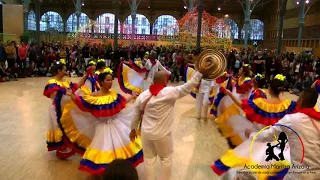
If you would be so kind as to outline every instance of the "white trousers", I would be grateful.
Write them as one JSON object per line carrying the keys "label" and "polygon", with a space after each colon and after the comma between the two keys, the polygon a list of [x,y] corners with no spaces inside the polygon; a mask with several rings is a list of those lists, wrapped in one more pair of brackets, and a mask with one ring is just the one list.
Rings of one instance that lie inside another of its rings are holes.
{"label": "white trousers", "polygon": [[207,118],[208,114],[209,98],[209,92],[205,93],[199,93],[201,92],[197,93],[196,98],[196,103],[197,113],[197,117],[200,118],[202,114],[202,110],[204,110],[204,116],[202,117]]}
{"label": "white trousers", "polygon": [[106,59],[106,67],[110,67],[111,63],[111,60],[110,59]]}
{"label": "white trousers", "polygon": [[91,58],[84,58],[86,66],[87,65],[88,65],[89,62]]}
{"label": "white trousers", "polygon": [[156,170],[157,160],[157,156],[159,156],[161,163],[161,167],[159,176],[158,180],[170,180],[172,173],[172,161],[173,145],[173,141],[171,133],[170,133],[164,137],[158,140],[148,140],[147,136],[146,135],[144,136],[142,131],[141,139],[142,137],[142,144],[144,156],[144,161],[145,165],[144,176],[143,180],[156,180],[157,173]]}

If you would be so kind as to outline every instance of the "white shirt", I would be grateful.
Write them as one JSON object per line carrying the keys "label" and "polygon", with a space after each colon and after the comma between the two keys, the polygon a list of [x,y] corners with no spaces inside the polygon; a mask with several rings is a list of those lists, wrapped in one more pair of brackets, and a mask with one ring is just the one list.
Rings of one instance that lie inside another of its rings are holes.
{"label": "white shirt", "polygon": [[172,56],[173,62],[176,62],[177,53],[175,51]]}
{"label": "white shirt", "polygon": [[[142,122],[141,131],[142,135],[146,137],[150,140],[156,140],[160,139],[168,134],[172,131],[172,126],[174,119],[174,107],[176,100],[177,100],[187,95],[191,92],[193,88],[197,86],[201,80],[202,74],[198,72],[196,72],[191,80],[184,84],[176,87],[165,87],[159,92],[157,96],[152,96],[149,89],[140,94],[136,101],[135,106],[135,114],[131,125],[131,129],[136,129],[140,120],[141,116],[141,112],[144,106],[145,108]],[[148,103],[145,107],[146,101]],[[150,98],[148,102],[147,101]]]}
{"label": "white shirt", "polygon": [[[315,179],[319,179],[320,175],[320,134],[314,126],[310,117],[302,113],[297,113],[284,116],[277,124],[281,124],[289,127],[296,131],[302,140],[304,145],[304,160],[302,164],[306,166],[307,165],[310,167],[309,170],[303,169],[290,169],[289,171],[301,172],[306,171],[312,172],[316,172],[316,174],[306,174],[288,173],[284,179],[289,180],[289,179],[298,180],[303,180],[307,179],[310,180]],[[274,133],[278,136],[280,132],[284,132],[287,136],[290,147],[291,164],[300,165],[301,158],[302,154],[302,146],[299,139],[295,133],[289,129],[285,127],[281,126],[274,126],[264,131],[258,135],[256,140],[272,142],[274,138]],[[320,127],[320,121],[314,120],[315,123],[318,128]]]}
{"label": "white shirt", "polygon": [[147,80],[149,83],[153,83],[153,80],[155,72],[157,72],[159,69],[166,72],[170,75],[172,73],[169,71],[161,65],[161,63],[157,60],[156,59],[156,64],[153,66],[150,60],[151,59],[148,59],[145,66],[146,68],[149,72],[147,79]]}
{"label": "white shirt", "polygon": [[211,89],[214,85],[214,81],[210,81],[202,79],[201,80],[201,81],[199,89],[199,93],[209,93]]}

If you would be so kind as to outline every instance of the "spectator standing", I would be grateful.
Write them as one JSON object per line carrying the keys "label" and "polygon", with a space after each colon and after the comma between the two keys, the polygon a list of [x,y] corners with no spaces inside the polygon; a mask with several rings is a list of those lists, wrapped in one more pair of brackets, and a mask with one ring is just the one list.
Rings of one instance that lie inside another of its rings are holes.
{"label": "spectator standing", "polygon": [[241,57],[237,54],[236,56],[235,54],[235,58],[232,64],[233,64],[233,70],[234,74],[236,74],[237,75],[239,71],[239,70],[242,66]]}
{"label": "spectator standing", "polygon": [[27,67],[27,60],[28,50],[26,46],[25,47],[25,43],[21,43],[21,44],[18,48],[18,54],[20,61],[20,63],[19,63],[22,70],[23,76],[24,77],[26,77],[25,71]]}
{"label": "spectator standing", "polygon": [[3,46],[3,41],[0,41],[0,65],[2,68],[5,63],[6,57],[6,51],[4,47]]}
{"label": "spectator standing", "polygon": [[87,43],[82,49],[82,55],[84,59],[86,66],[90,60],[90,49]]}
{"label": "spectator standing", "polygon": [[258,74],[263,74],[264,70],[265,60],[263,56],[262,57],[262,52],[260,51],[258,51],[257,55],[254,59],[255,68],[255,72],[253,73],[257,74],[260,73]]}
{"label": "spectator standing", "polygon": [[12,42],[8,42],[8,43],[5,49],[7,56],[8,67],[11,68],[13,68],[15,61],[16,54],[16,50],[14,46],[13,47]]}

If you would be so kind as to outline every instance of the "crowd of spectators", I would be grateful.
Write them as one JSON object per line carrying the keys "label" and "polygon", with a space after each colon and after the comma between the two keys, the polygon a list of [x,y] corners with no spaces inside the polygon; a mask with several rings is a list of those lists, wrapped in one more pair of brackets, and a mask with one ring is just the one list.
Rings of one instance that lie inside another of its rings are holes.
{"label": "crowd of spectators", "polygon": [[[61,59],[65,59],[67,64],[67,69],[70,76],[82,76],[86,69],[86,64],[91,60],[105,59],[108,65],[115,70],[120,62],[120,60],[128,60],[137,58],[144,59],[149,58],[145,55],[153,50],[157,52],[159,61],[168,69],[172,72],[171,81],[181,82],[185,64],[196,59],[197,53],[195,50],[187,50],[187,48],[182,46],[156,46],[153,44],[141,44],[125,47],[120,47],[116,50],[113,50],[111,45],[91,44],[80,45],[79,42],[74,45],[66,45],[59,42],[42,42],[39,44],[30,43],[32,44],[22,43],[19,45],[13,41],[7,41],[5,45],[1,40],[0,43],[0,82],[6,81],[17,80],[17,78],[21,78],[37,76],[52,76],[51,69],[55,62]],[[229,51],[222,50],[228,61],[228,68],[236,75],[243,64],[250,64],[252,73],[264,75],[266,81],[265,86],[267,87],[268,81],[272,80],[275,75],[280,73],[286,76],[287,84],[287,90],[291,89],[292,93],[298,94],[305,88],[310,87],[320,73],[320,66],[319,57],[313,56],[309,53],[302,53],[298,54],[292,53],[285,53],[278,55],[271,51],[266,50],[260,51],[248,49]],[[192,54],[191,59],[189,54]]]}
{"label": "crowd of spectators", "polygon": [[245,51],[237,51],[239,52],[232,51],[227,55],[229,68],[236,74],[243,64],[250,64],[252,73],[255,74],[260,73],[258,74],[264,75],[266,83],[265,82],[265,87],[267,87],[269,81],[273,79],[276,74],[283,74],[286,78],[286,90],[291,90],[290,92],[298,95],[305,88],[310,88],[313,82],[317,79],[320,74],[320,66],[319,57],[313,56],[311,52],[304,52],[297,54],[293,52],[289,53],[283,53],[279,55],[276,54],[272,51],[253,51],[249,50]]}

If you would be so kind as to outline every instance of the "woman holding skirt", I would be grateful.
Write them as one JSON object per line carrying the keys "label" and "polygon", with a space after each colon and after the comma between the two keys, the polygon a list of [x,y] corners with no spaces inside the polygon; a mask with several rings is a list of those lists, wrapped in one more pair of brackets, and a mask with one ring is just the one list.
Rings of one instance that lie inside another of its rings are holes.
{"label": "woman holding skirt", "polygon": [[[239,108],[231,108],[227,110],[229,115],[231,115],[227,118],[226,122],[231,128],[232,126],[232,133],[227,139],[229,143],[232,147],[235,147],[239,145],[246,139],[247,139],[245,136],[245,132],[246,128],[252,128],[252,122],[248,121],[243,114],[242,115]],[[258,98],[263,98],[263,99],[267,98],[265,92],[261,89],[263,85],[263,79],[262,75],[258,74],[253,78],[252,82],[252,86],[253,85],[251,93],[249,97],[250,101]]]}
{"label": "woman holding skirt", "polygon": [[[288,169],[286,168],[290,164],[289,146],[285,152],[285,156],[288,161],[265,161],[266,157],[266,143],[256,141],[251,145],[253,141],[253,135],[261,129],[266,126],[272,125],[276,123],[287,114],[294,113],[298,110],[296,102],[286,99],[281,99],[280,94],[283,89],[283,76],[278,75],[270,82],[269,93],[271,98],[265,99],[261,98],[253,99],[247,99],[239,100],[228,90],[224,91],[235,103],[239,107],[244,111],[247,119],[253,123],[252,129],[248,129],[246,133],[252,132],[249,139],[246,140],[233,150],[228,150],[226,154],[224,155],[211,166],[212,169],[216,174],[221,175],[228,171],[229,169],[241,167],[242,168],[248,165],[261,165],[262,168],[258,169],[250,169],[255,172],[259,179],[267,179],[272,177],[280,179],[284,177]],[[271,164],[281,168],[263,168]],[[279,151],[276,148],[276,153]]]}
{"label": "woman holding skirt", "polygon": [[[62,159],[67,158],[71,156],[76,152],[81,151],[81,148],[73,145],[65,135],[65,133],[62,129],[60,120],[62,112],[64,106],[70,99],[65,94],[67,89],[74,93],[78,89],[78,85],[69,81],[70,80],[63,80],[66,73],[66,66],[65,62],[62,58],[53,68],[53,73],[56,75],[51,79],[48,82],[43,93],[45,97],[52,99],[52,103],[49,108],[49,116],[47,136],[47,145],[48,151],[56,151],[56,156]],[[79,84],[83,84],[88,75],[86,75],[80,80]]]}
{"label": "woman holding skirt", "polygon": [[143,161],[143,156],[140,137],[139,137],[133,142],[131,142],[129,136],[130,130],[130,119],[133,115],[131,108],[125,108],[127,103],[131,101],[136,95],[132,96],[127,99],[111,89],[113,78],[113,73],[111,69],[107,68],[98,75],[98,81],[101,86],[100,90],[88,95],[78,96],[74,95],[71,91],[66,91],[73,101],[73,102],[65,105],[61,123],[67,137],[77,146],[86,147],[80,163],[80,170],[96,175],[98,174],[102,174],[111,162],[116,159],[124,159],[130,161],[135,167]]}
{"label": "woman holding skirt", "polygon": [[[235,115],[243,115],[243,111],[234,103],[230,97],[226,96],[221,99],[221,101],[218,106],[222,106],[223,111],[220,112],[217,117],[215,121],[221,133],[224,137],[228,138],[234,135],[233,129],[232,128],[227,122],[228,118]],[[252,80],[250,77],[250,69],[249,65],[244,65],[239,71],[239,78],[235,79],[236,80],[229,79],[229,84],[232,84],[233,88],[232,89],[232,94],[238,99],[248,99],[250,95],[252,87]],[[238,112],[236,113],[231,113],[233,112]]]}

